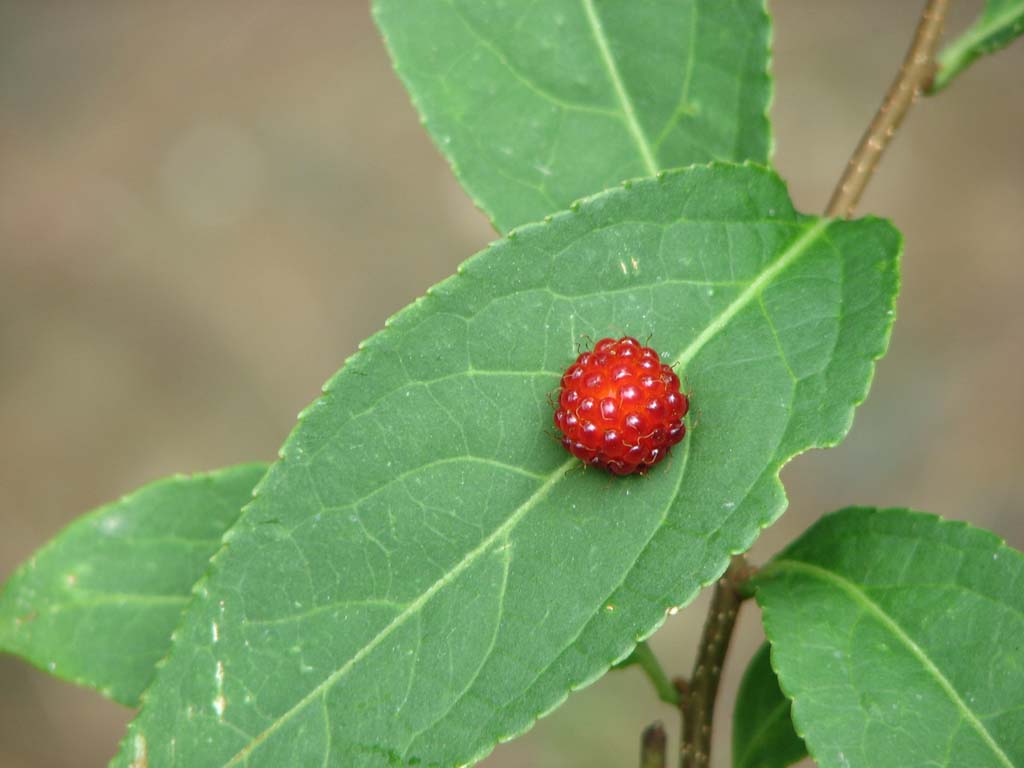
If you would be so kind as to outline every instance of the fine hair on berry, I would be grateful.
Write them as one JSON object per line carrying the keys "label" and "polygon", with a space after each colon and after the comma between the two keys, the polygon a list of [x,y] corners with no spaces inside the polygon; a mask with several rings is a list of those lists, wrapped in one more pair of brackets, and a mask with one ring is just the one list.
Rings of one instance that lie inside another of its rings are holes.
{"label": "fine hair on berry", "polygon": [[596,343],[592,351],[581,353],[562,375],[554,421],[563,436],[561,441],[566,450],[586,464],[600,467],[616,475],[642,474],[665,458],[673,446],[683,439],[686,430],[683,420],[689,408],[688,397],[680,390],[680,380],[671,367],[662,364],[658,352],[627,336],[619,339],[605,338]]}

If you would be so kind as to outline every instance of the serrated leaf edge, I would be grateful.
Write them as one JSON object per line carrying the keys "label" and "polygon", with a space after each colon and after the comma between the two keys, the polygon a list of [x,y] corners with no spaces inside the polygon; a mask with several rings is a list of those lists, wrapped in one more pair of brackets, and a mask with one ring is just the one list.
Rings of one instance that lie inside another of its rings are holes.
{"label": "serrated leaf edge", "polygon": [[[140,495],[163,487],[198,481],[214,482],[230,473],[262,468],[266,470],[269,465],[261,462],[249,462],[215,470],[190,474],[178,473],[157,479],[71,520],[11,573],[0,588],[0,603],[4,597],[10,584],[18,574],[34,569],[37,561],[51,552],[60,542],[63,536],[73,529],[84,526],[121,506],[133,504]],[[13,631],[5,628],[6,622],[0,624],[0,652],[20,658],[34,668],[55,678],[98,693],[106,699],[128,707],[138,706],[139,702],[118,697],[109,686],[96,687],[83,676],[61,672],[59,668],[50,668],[9,645]],[[187,609],[190,598],[182,595],[181,617]]]}
{"label": "serrated leaf edge", "polygon": [[[243,508],[239,521],[243,519],[260,495],[272,469],[287,464],[290,458],[289,449],[300,431],[305,418],[330,399],[335,383],[347,368],[358,362],[365,350],[378,343],[392,331],[393,322],[405,313],[436,298],[434,294],[464,276],[464,271],[498,244],[516,239],[519,235],[545,228],[555,222],[577,215],[581,206],[606,198],[630,193],[637,182],[662,183],[668,178],[701,170],[749,168],[778,179],[777,173],[760,164],[750,161],[739,163],[712,161],[707,163],[659,172],[657,176],[627,182],[574,201],[568,209],[548,216],[543,221],[520,225],[461,263],[454,274],[427,289],[425,293],[385,320],[383,329],[360,343],[355,353],[344,360],[340,369],[322,387],[322,396],[301,411],[295,426],[278,452],[279,458],[262,477],[253,490],[253,500]],[[780,477],[781,469],[797,456],[812,449],[832,447],[840,442],[851,427],[855,410],[866,398],[873,380],[877,362],[887,351],[891,336],[899,280],[878,347],[865,362],[869,367],[864,386],[849,405],[836,439],[830,439],[802,448],[783,458],[773,470],[772,489],[778,493],[781,500],[778,509],[763,520],[751,536],[738,547],[730,550],[712,576],[679,600],[674,600],[665,608],[686,606],[704,588],[716,582],[725,571],[732,556],[747,551],[763,530],[779,519],[788,506],[788,497]],[[523,726],[496,738],[457,766],[461,768],[475,764],[492,752],[497,745],[514,739],[530,730],[537,721],[559,707],[571,693],[586,687],[602,677],[615,664],[631,653],[637,644],[653,635],[668,619],[664,612],[651,629],[637,637],[592,674],[568,686],[565,692],[535,714]],[[212,577],[238,526],[238,521],[226,533],[220,550],[211,558],[209,568],[193,589],[193,593],[205,597],[207,583]],[[807,227],[787,248],[786,253],[812,229],[817,233],[824,232],[837,220],[820,217],[802,217],[796,223]],[[144,745],[144,734],[135,734],[137,717],[130,723],[120,751],[126,751],[131,737],[141,737]],[[574,461],[570,459],[553,472],[542,488],[546,488],[564,474]],[[157,670],[163,668],[177,643],[181,624],[172,634],[171,652],[157,664]],[[222,767],[233,766],[250,751],[251,742]],[[144,708],[151,690],[158,677],[157,673],[140,698],[140,711]],[[897,271],[903,248],[903,237],[893,228],[899,237],[898,249],[892,260]],[[679,357],[691,356],[700,350],[692,343]],[[421,764],[423,768],[452,768],[444,764]],[[875,216],[866,216],[859,221],[889,221]],[[537,502],[540,489],[530,498]],[[808,220],[816,222],[807,228]],[[781,255],[773,265],[783,260]]]}
{"label": "serrated leaf edge", "polygon": [[[937,515],[904,508],[846,507],[821,518],[790,546],[794,546],[823,521],[849,512],[861,512],[870,513],[872,517],[889,513],[897,513],[933,522],[938,526],[956,527],[985,534],[995,545],[996,554],[1003,551],[1021,555],[1000,537],[990,531],[959,520],[948,520]],[[776,663],[774,642],[769,633],[769,619],[772,609],[758,600],[758,605],[762,612],[762,622],[766,637],[771,647],[770,662],[779,684],[780,689],[792,705],[791,718],[795,732],[804,742],[810,755],[816,762],[821,760],[816,749],[808,739],[804,725],[805,719],[801,704],[789,689],[787,682],[780,673]],[[940,670],[935,669],[935,679],[962,712],[966,711],[971,716],[968,722],[981,728],[978,733],[1006,768],[1014,768],[1013,764],[981,723],[977,721]],[[807,566],[807,570],[819,571],[833,576],[825,569],[785,558],[789,547],[758,572],[754,578],[755,600],[758,582],[770,579],[774,571],[802,570],[791,566]],[[905,645],[915,657],[926,662],[930,673],[934,665],[923,654],[920,647],[876,604],[864,595],[864,600],[873,607],[872,614],[882,619],[887,627],[891,624],[899,630],[899,634],[894,633],[901,642],[908,641]],[[849,580],[836,576],[836,580],[855,588]]]}
{"label": "serrated leaf edge", "polygon": [[[1008,11],[987,22],[981,16],[956,40],[942,50],[938,58],[939,69],[935,76],[934,84],[929,93],[934,94],[944,89],[977,60],[982,57],[996,52],[1012,44],[1019,35],[1024,32],[1024,4],[1017,8],[1010,7]],[[1004,31],[1009,33],[1010,37],[1004,41],[993,41],[992,37],[1000,35]]]}
{"label": "serrated leaf edge", "polygon": [[[414,89],[398,59],[389,34],[381,19],[382,10],[376,0],[371,0],[371,14],[383,42],[393,69],[401,81],[422,125],[436,148],[449,164],[456,179],[473,204],[488,220],[496,232],[507,234],[530,224],[517,225],[505,230],[498,224],[499,216],[486,205],[464,174],[454,154],[450,153],[433,129],[434,121],[427,116],[418,92]],[[609,61],[606,40],[603,45],[590,13],[594,10],[592,0],[581,0],[600,52],[623,110],[623,119],[628,131],[637,143],[641,158],[653,176],[672,170],[710,166],[716,163],[766,166],[758,160],[713,160],[708,163],[697,163],[686,166],[665,168],[659,164],[656,157],[650,158],[649,142],[637,123],[630,98],[624,91],[614,60]],[[760,73],[766,88],[765,104],[761,114],[767,139],[766,159],[769,164],[775,152],[775,139],[771,118],[771,109],[774,103],[775,85],[772,74],[773,54],[773,24],[767,0],[760,0],[760,7],[765,24],[764,47],[766,54],[765,67]],[[570,203],[569,208],[600,194],[615,189],[614,185]],[[639,176],[623,180],[619,183],[626,186],[634,181],[649,177]]]}
{"label": "serrated leaf edge", "polygon": [[[732,764],[733,768],[741,768],[746,765],[746,760],[757,753],[755,747],[757,740],[768,732],[768,725],[779,719],[780,714],[788,715],[792,708],[792,700],[783,693],[783,698],[758,725],[741,756],[735,753],[735,740],[736,728],[733,729],[733,745]],[[769,666],[778,686],[778,676],[774,668],[771,657],[772,648],[767,639],[749,660],[740,685],[741,691],[754,662],[758,655],[764,651],[768,657]],[[792,719],[791,715],[785,718],[792,726]],[[739,695],[735,704],[739,705]],[[806,742],[804,745],[806,753]]]}

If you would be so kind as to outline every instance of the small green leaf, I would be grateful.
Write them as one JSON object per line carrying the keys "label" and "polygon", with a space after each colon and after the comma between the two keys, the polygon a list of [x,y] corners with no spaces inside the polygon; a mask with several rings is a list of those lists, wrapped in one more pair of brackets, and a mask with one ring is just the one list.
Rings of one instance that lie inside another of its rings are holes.
{"label": "small green leaf", "polygon": [[961,36],[943,50],[939,57],[938,68],[932,88],[932,94],[947,86],[952,80],[982,55],[993,53],[1007,46],[1024,32],[1024,0],[986,0],[982,14]]}
{"label": "small green leaf", "polygon": [[235,521],[267,465],[251,464],[189,477],[181,476],[158,481],[76,520],[40,550],[11,576],[0,595],[0,651],[15,653],[56,676],[97,690],[112,699],[132,707],[152,677],[156,663],[169,650],[171,633],[179,621],[194,584],[206,568],[208,560],[219,547],[222,535]]}
{"label": "small green leaf", "polygon": [[[797,215],[779,178],[763,168],[721,165],[688,169],[605,192],[491,247],[392,319],[385,330],[367,341],[306,412],[213,563],[121,749],[120,766],[145,753],[149,766],[420,765],[450,766],[475,761],[597,678],[724,570],[731,553],[744,550],[786,505],[777,473],[793,454],[842,439],[887,343],[898,280],[899,234],[884,220],[831,221]],[[647,336],[688,381],[698,421],[670,458],[645,477],[615,478],[582,468],[553,437],[550,397],[584,333]]]}
{"label": "small green leaf", "polygon": [[541,3],[512,3],[488,0],[374,0],[374,13],[396,67],[427,127],[467,191],[502,232],[568,207],[571,202],[631,178],[656,175],[657,171],[715,160],[767,162],[772,145],[767,110],[770,99],[770,20],[762,0],[547,0]]}
{"label": "small green leaf", "polygon": [[782,692],[771,664],[769,644],[764,644],[753,657],[743,677],[734,710],[732,751],[734,768],[784,768],[797,762],[807,756],[806,746],[794,730],[790,715],[791,703]]}
{"label": "small green leaf", "polygon": [[985,531],[906,510],[847,509],[824,518],[769,564],[755,580],[778,681],[793,703],[793,719],[812,756],[824,768],[905,768],[911,766],[1002,768],[1024,765],[1024,570],[1024,556]]}

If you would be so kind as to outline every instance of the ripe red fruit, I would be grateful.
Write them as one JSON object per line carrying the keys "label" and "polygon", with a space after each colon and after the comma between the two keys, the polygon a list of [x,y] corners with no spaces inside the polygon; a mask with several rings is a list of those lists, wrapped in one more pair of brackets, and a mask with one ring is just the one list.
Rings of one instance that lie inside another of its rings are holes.
{"label": "ripe red fruit", "polygon": [[599,466],[617,475],[645,472],[664,458],[672,447],[685,436],[685,426],[682,421],[689,408],[688,398],[680,390],[680,380],[670,367],[661,363],[658,353],[630,336],[616,340],[608,338],[599,341],[591,352],[585,352],[563,373],[554,422],[563,434],[562,443],[567,450],[586,464]]}

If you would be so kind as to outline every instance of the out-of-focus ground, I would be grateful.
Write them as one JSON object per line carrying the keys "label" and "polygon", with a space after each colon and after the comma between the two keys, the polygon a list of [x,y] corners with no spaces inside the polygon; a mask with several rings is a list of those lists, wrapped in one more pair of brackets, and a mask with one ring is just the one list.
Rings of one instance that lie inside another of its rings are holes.
{"label": "out-of-focus ground", "polygon": [[[420,126],[361,1],[155,2],[0,0],[0,579],[78,514],[160,476],[273,457],[300,411],[363,338],[494,236]],[[840,448],[799,457],[785,472],[790,510],[757,544],[752,557],[761,562],[824,512],[849,504],[908,505],[988,527],[1024,548],[1024,450],[1024,44],[978,63],[943,95],[915,107],[860,209],[892,217],[905,234],[904,285],[892,346],[851,434]],[[819,211],[903,55],[921,2],[774,1],[777,163],[802,210]],[[80,768],[106,764],[130,712],[4,657],[0,661],[0,768]],[[631,766],[642,726],[659,717],[675,730],[674,712],[658,703],[637,671],[612,673],[485,761],[487,768]],[[761,637],[755,607],[745,608],[720,703],[716,765],[727,766],[729,717],[739,674]],[[690,667],[704,599],[668,622],[652,643],[672,671]],[[960,30],[981,2],[958,2],[952,26]]]}

